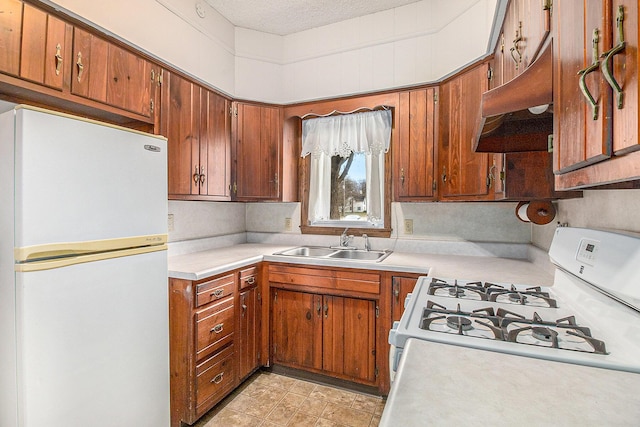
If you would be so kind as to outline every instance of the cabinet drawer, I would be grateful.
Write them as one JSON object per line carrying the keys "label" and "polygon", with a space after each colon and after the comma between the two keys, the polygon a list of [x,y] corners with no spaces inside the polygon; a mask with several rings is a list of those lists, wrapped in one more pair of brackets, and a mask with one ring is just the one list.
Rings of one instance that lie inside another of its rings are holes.
{"label": "cabinet drawer", "polygon": [[196,346],[196,354],[198,360],[220,348],[231,341],[235,329],[233,297],[229,297],[205,309],[198,311],[195,316],[197,341]]}
{"label": "cabinet drawer", "polygon": [[[230,345],[203,362],[196,367],[196,400],[197,412],[199,412],[203,404],[210,403],[217,398],[221,398],[230,390],[235,386],[235,353],[234,346]],[[206,410],[211,405],[206,405],[202,410]]]}
{"label": "cabinet drawer", "polygon": [[257,270],[258,270],[256,266],[249,267],[251,268],[244,269],[240,271],[240,289],[244,289],[251,286],[255,285],[257,282]]}
{"label": "cabinet drawer", "polygon": [[196,285],[196,307],[198,307],[216,300],[219,300],[233,293],[235,286],[234,274],[228,275],[204,282]]}

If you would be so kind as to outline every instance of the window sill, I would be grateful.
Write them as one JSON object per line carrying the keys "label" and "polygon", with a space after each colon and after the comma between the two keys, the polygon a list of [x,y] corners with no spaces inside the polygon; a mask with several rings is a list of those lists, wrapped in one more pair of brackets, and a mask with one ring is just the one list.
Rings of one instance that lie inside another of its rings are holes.
{"label": "window sill", "polygon": [[[343,232],[346,227],[331,227],[319,226],[301,225],[300,228],[302,234],[334,235],[338,236]],[[383,237],[387,238],[391,236],[391,228],[354,228],[349,227],[348,235],[360,236],[365,233],[370,237]]]}

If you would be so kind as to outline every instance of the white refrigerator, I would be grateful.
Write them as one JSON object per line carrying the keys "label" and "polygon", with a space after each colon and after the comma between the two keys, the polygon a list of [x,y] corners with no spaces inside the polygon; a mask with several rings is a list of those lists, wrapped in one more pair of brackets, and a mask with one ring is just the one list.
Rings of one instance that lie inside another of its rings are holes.
{"label": "white refrigerator", "polygon": [[167,144],[164,138],[80,118],[26,106],[17,106],[0,117],[0,427],[168,426],[170,422],[167,257]]}

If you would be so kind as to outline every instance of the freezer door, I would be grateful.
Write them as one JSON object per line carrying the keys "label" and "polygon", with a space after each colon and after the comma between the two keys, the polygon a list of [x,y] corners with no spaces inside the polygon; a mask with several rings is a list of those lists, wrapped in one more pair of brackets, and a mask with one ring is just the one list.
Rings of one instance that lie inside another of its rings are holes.
{"label": "freezer door", "polygon": [[166,139],[64,115],[53,114],[45,111],[20,107],[15,110],[15,246],[19,248],[34,245],[114,239],[133,236],[167,234],[167,160]]}
{"label": "freezer door", "polygon": [[18,405],[19,425],[26,427],[47,426],[169,426],[169,356],[167,262],[165,251],[74,265],[62,268],[16,274],[18,382]]}

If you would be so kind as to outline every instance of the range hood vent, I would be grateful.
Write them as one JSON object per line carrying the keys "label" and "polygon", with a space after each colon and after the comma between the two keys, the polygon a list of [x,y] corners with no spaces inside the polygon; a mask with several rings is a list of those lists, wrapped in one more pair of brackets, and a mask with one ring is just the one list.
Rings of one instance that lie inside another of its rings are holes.
{"label": "range hood vent", "polygon": [[504,152],[547,151],[549,135],[553,134],[553,120],[552,107],[553,95],[552,72],[552,51],[550,38],[538,58],[521,74],[507,83],[484,93],[482,99],[481,115],[476,125],[474,151],[479,152]]}

